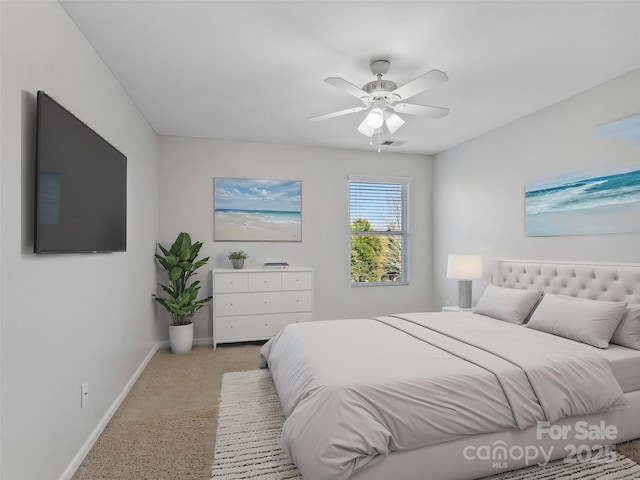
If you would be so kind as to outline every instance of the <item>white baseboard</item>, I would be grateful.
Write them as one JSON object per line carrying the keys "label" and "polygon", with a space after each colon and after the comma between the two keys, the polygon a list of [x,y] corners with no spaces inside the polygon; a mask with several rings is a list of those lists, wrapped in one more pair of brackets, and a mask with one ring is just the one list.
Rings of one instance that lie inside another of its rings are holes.
{"label": "white baseboard", "polygon": [[70,480],[105,428],[149,362],[158,349],[162,347],[162,342],[153,346],[151,350],[129,380],[95,428],[63,472],[58,480]]}
{"label": "white baseboard", "polygon": [[[202,338],[194,338],[193,341],[193,345],[212,345],[213,339],[213,337],[204,337]],[[170,341],[166,340],[159,343],[158,344],[158,348],[169,348],[169,342]]]}

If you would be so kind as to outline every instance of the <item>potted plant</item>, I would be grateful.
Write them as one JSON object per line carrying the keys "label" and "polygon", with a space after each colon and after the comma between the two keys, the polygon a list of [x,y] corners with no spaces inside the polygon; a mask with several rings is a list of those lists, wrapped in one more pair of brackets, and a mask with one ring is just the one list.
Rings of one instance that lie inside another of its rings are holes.
{"label": "potted plant", "polygon": [[231,262],[234,269],[242,269],[244,265],[244,260],[249,257],[246,253],[241,250],[238,251],[230,252],[228,258]]}
{"label": "potted plant", "polygon": [[186,353],[192,349],[193,341],[193,329],[192,316],[212,300],[211,296],[201,300],[197,299],[200,288],[200,282],[196,280],[189,284],[189,280],[197,270],[208,262],[209,257],[200,260],[196,260],[202,246],[201,242],[192,243],[190,235],[182,231],[168,250],[160,244],[157,244],[163,255],[155,253],[155,258],[163,270],[167,273],[169,284],[160,286],[168,296],[164,297],[153,295],[155,301],[162,305],[170,313],[171,321],[169,336],[170,345],[172,353]]}

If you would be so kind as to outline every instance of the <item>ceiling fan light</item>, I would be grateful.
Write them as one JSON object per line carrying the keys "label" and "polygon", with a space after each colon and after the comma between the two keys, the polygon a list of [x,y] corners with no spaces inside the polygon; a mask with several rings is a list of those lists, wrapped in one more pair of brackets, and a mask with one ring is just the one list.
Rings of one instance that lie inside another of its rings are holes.
{"label": "ceiling fan light", "polygon": [[402,118],[395,114],[391,113],[386,117],[385,122],[387,128],[391,134],[395,133],[405,122]]}
{"label": "ceiling fan light", "polygon": [[376,130],[376,129],[372,128],[367,125],[367,121],[366,118],[364,119],[358,127],[358,131],[364,135],[368,137],[372,137]]}
{"label": "ceiling fan light", "polygon": [[381,127],[384,122],[384,118],[382,108],[376,107],[370,111],[365,119],[366,125],[372,129],[376,129]]}

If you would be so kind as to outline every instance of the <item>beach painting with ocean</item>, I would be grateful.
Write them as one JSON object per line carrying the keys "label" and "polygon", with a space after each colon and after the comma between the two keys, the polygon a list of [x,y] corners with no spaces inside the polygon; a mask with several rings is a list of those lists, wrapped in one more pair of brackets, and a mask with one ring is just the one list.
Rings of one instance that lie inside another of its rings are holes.
{"label": "beach painting with ocean", "polygon": [[302,241],[301,202],[301,181],[236,178],[214,178],[214,241]]}
{"label": "beach painting with ocean", "polygon": [[627,233],[640,232],[640,164],[606,171],[576,173],[542,181],[527,182],[525,189],[526,221],[526,236],[555,236]]}

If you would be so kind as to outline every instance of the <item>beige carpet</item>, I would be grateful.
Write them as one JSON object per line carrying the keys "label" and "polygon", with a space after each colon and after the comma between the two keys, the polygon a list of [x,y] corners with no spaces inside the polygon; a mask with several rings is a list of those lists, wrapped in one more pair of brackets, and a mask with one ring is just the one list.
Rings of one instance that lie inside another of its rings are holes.
{"label": "beige carpet", "polygon": [[[211,476],[220,391],[222,376],[226,372],[257,369],[260,345],[250,344],[221,345],[215,352],[210,346],[199,346],[187,355],[171,355],[168,350],[159,350],[150,362],[113,418],[71,480],[209,480]],[[618,450],[626,456],[640,463],[640,440],[618,446]]]}
{"label": "beige carpet", "polygon": [[253,344],[219,346],[215,352],[211,346],[196,346],[192,352],[182,355],[173,355],[166,349],[158,350],[128,395],[71,480],[210,480],[218,412],[218,405],[222,376],[226,372],[257,369],[259,365],[259,345]]}

